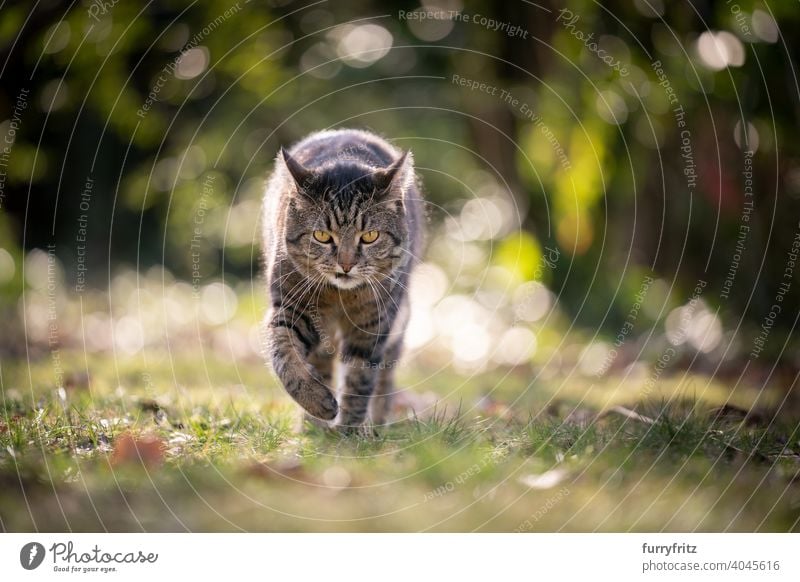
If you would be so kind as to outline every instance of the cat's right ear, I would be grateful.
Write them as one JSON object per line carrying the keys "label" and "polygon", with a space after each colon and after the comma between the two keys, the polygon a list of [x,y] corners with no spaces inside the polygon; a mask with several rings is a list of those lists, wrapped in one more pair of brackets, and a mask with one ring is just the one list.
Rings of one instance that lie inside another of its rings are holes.
{"label": "cat's right ear", "polygon": [[288,151],[281,146],[279,157],[281,157],[285,165],[296,184],[300,192],[304,192],[313,182],[315,177],[314,172],[308,169],[290,155]]}
{"label": "cat's right ear", "polygon": [[405,150],[390,166],[378,170],[373,173],[373,181],[379,190],[387,193],[394,190],[402,196],[405,191],[409,177],[413,178],[413,156],[409,150]]}

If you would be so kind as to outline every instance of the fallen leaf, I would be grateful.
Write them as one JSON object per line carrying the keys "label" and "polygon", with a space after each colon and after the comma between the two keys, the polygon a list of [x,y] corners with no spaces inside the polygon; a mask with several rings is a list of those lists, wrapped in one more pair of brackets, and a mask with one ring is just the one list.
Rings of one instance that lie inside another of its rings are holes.
{"label": "fallen leaf", "polygon": [[66,375],[64,379],[64,388],[68,391],[88,390],[90,387],[90,378],[88,373],[84,372],[80,373],[71,373]]}
{"label": "fallen leaf", "polygon": [[164,461],[166,446],[163,440],[158,437],[145,435],[137,437],[129,433],[125,433],[116,439],[114,450],[112,456],[112,463],[116,465],[125,464],[139,464],[151,467],[161,465]]}
{"label": "fallen leaf", "polygon": [[540,490],[553,488],[562,482],[568,475],[567,471],[563,469],[557,468],[558,469],[553,469],[541,474],[533,474],[525,475],[519,478],[520,483],[530,488]]}
{"label": "fallen leaf", "polygon": [[284,479],[298,482],[313,483],[314,481],[300,461],[291,459],[273,462],[254,462],[245,468],[245,473],[250,476],[268,480],[280,480]]}

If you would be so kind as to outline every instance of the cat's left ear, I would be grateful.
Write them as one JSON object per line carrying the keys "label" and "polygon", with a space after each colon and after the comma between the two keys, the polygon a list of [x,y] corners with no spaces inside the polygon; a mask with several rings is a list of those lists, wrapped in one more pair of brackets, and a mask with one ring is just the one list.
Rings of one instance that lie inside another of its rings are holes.
{"label": "cat's left ear", "polygon": [[378,190],[387,193],[393,192],[401,196],[405,193],[414,175],[413,166],[413,155],[409,150],[405,150],[398,159],[389,166],[375,171],[372,178]]}
{"label": "cat's left ear", "polygon": [[287,150],[281,147],[279,155],[282,159],[287,169],[294,180],[299,190],[303,192],[313,183],[315,176],[313,172],[305,167],[293,157],[289,153]]}

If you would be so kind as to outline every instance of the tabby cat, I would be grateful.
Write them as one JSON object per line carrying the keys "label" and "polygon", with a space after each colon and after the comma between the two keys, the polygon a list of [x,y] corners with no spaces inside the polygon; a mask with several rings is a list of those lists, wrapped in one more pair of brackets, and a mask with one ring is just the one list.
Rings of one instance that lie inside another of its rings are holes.
{"label": "tabby cat", "polygon": [[[394,388],[394,373],[400,354],[409,313],[408,298],[409,277],[421,250],[423,223],[422,202],[410,151],[402,151],[370,132],[345,129],[313,133],[288,150],[281,149],[265,193],[263,222],[264,250],[271,305],[264,324],[272,367],[291,397],[305,410],[307,419],[326,424],[330,420],[343,432],[363,430],[368,413],[373,424],[385,424]],[[343,384],[337,392],[334,386],[335,378],[343,376]],[[337,364],[344,368],[344,374],[336,374]]]}

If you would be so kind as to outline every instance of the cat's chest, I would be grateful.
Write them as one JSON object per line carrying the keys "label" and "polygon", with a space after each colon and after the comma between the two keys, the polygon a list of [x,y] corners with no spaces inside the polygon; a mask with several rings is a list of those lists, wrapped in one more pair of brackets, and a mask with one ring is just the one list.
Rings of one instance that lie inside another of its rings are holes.
{"label": "cat's chest", "polygon": [[358,289],[350,291],[346,291],[330,288],[321,293],[319,299],[316,303],[316,308],[320,317],[332,323],[341,324],[360,319],[364,312],[378,308],[375,296],[369,289]]}

